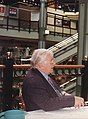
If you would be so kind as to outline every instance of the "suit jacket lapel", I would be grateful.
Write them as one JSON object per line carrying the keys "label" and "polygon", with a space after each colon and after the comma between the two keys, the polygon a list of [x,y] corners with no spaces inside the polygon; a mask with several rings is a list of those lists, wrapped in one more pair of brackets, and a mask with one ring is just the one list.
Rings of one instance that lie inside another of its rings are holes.
{"label": "suit jacket lapel", "polygon": [[[38,69],[34,68],[33,67],[33,71],[39,75],[42,79],[40,80],[42,80],[46,83],[47,87],[50,86],[55,93],[59,96],[61,96],[62,95],[60,87],[59,87],[53,79],[52,80],[55,87],[52,86],[47,80],[41,73]],[[47,84],[48,84],[48,85],[47,86]]]}

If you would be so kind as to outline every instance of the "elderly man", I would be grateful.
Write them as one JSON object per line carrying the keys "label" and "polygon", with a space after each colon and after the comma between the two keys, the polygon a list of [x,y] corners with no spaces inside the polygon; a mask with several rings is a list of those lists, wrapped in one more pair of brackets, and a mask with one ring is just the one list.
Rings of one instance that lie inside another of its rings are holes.
{"label": "elderly man", "polygon": [[49,77],[49,74],[53,73],[53,69],[55,65],[55,60],[52,52],[46,49],[36,49],[33,53],[32,57],[31,58],[31,63],[32,67],[29,71],[26,77],[26,78],[23,83],[23,91],[22,89],[23,94],[23,98],[25,103],[26,109],[26,111],[38,110],[41,109],[47,111],[57,110],[62,108],[75,106],[76,107],[84,106],[84,99],[80,97],[74,96],[67,93],[60,89],[56,82]]}

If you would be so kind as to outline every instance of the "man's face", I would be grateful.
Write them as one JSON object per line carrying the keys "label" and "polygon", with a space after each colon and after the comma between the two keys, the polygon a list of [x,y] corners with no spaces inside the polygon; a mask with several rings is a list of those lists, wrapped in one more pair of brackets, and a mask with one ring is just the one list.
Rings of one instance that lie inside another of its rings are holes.
{"label": "man's face", "polygon": [[46,61],[43,62],[42,66],[43,72],[47,73],[48,74],[53,73],[53,69],[55,65],[55,61],[54,57],[50,54],[50,56],[49,54],[47,58],[46,56]]}

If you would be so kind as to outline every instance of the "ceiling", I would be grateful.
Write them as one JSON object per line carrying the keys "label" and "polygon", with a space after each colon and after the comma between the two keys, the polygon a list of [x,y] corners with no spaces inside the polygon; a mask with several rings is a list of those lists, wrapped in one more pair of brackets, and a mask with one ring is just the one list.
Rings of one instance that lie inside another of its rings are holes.
{"label": "ceiling", "polygon": [[[46,6],[53,7],[55,8],[64,10],[65,12],[72,11],[77,12],[79,8],[78,5],[79,7],[79,0],[44,0],[47,1],[46,4]],[[25,2],[32,5],[33,6],[40,6],[40,0],[0,0],[0,2],[6,5],[9,5],[14,6],[16,3],[21,2]]]}

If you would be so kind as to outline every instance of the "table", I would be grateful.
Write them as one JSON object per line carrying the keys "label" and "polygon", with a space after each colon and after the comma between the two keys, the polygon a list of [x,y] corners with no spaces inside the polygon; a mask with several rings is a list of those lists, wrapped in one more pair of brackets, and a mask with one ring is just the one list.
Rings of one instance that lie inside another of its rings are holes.
{"label": "table", "polygon": [[60,110],[52,111],[48,111],[46,112],[42,110],[33,111],[29,112],[26,114],[25,119],[88,119],[88,106],[86,106],[79,108],[79,109],[74,107],[61,109]]}

